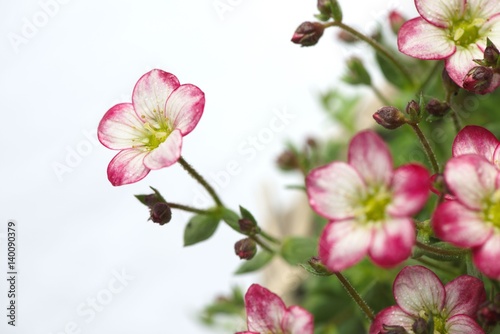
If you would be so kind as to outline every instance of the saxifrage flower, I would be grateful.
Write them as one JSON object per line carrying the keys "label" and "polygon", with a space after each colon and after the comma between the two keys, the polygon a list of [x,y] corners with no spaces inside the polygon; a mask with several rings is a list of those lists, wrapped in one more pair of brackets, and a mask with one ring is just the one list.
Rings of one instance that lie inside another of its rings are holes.
{"label": "saxifrage flower", "polygon": [[248,331],[238,332],[237,334],[313,334],[314,330],[313,317],[308,311],[298,306],[292,306],[287,308],[281,298],[267,289],[257,284],[253,284],[248,290],[245,296],[245,304],[247,315],[247,321]]}
{"label": "saxifrage flower", "polygon": [[[463,81],[470,70],[477,65],[473,60],[482,59],[488,38],[498,45],[500,41],[500,2],[488,0],[415,0],[415,4],[420,17],[409,20],[399,29],[398,40],[398,48],[402,53],[419,59],[436,60],[445,60],[445,66],[449,75],[456,84],[463,87]],[[497,87],[491,86],[490,91]],[[495,79],[495,83],[499,81]]]}
{"label": "saxifrage flower", "polygon": [[447,162],[444,173],[444,177],[448,188],[454,196],[454,200],[448,200],[437,207],[432,218],[432,225],[437,237],[458,247],[471,248],[473,261],[477,268],[486,275],[495,279],[500,279],[500,228],[500,170],[483,156],[475,154],[467,154],[452,158]]}
{"label": "saxifrage flower", "polygon": [[142,179],[152,170],[168,167],[176,162],[180,158],[183,137],[190,133],[194,129],[203,113],[205,101],[204,93],[196,86],[189,84],[180,84],[176,76],[158,69],[154,69],[141,77],[135,85],[132,96],[132,103],[121,103],[114,106],[106,112],[98,127],[98,137],[101,143],[108,148],[121,151],[111,160],[107,171],[110,182],[116,186],[133,183]]}
{"label": "saxifrage flower", "polygon": [[370,130],[366,130],[357,134],[351,141],[348,152],[348,163],[336,161],[311,171],[306,179],[306,187],[311,207],[319,214],[331,220],[323,231],[319,243],[319,257],[330,271],[340,271],[353,265],[367,255],[377,264],[384,267],[391,267],[405,260],[410,254],[415,241],[415,227],[411,216],[420,211],[427,201],[430,187],[430,176],[425,168],[416,164],[408,164],[393,170],[393,163],[388,147],[376,133]]}
{"label": "saxifrage flower", "polygon": [[474,319],[479,306],[487,298],[482,281],[472,276],[463,275],[444,285],[432,271],[422,266],[407,266],[398,274],[393,284],[393,294],[397,305],[386,308],[377,314],[370,328],[369,334],[387,333],[386,327],[399,326],[404,328],[409,333],[415,333],[414,326],[417,322],[417,326],[427,325],[432,318],[434,325],[433,333],[450,334],[480,334],[485,333]]}

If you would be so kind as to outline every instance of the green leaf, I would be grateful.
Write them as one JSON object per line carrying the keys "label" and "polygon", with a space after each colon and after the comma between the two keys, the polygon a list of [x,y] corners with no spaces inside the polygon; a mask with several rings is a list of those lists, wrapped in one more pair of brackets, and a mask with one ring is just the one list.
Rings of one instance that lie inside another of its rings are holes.
{"label": "green leaf", "polygon": [[134,195],[134,197],[135,197],[143,204],[147,206],[146,200],[146,196],[150,196],[149,195],[143,194],[139,195]]}
{"label": "green leaf", "polygon": [[231,210],[224,207],[221,215],[221,219],[225,222],[232,228],[236,231],[240,233],[241,233],[240,227],[238,222],[240,218],[238,214]]}
{"label": "green leaf", "polygon": [[212,215],[200,215],[192,216],[185,229],[184,234],[184,246],[189,246],[200,242],[205,240],[209,238],[213,235],[217,228],[219,223],[219,217]]}
{"label": "green leaf", "polygon": [[395,86],[403,88],[409,86],[407,79],[403,76],[396,66],[391,62],[384,56],[376,52],[376,60],[379,66],[382,73],[387,80],[389,82]]}
{"label": "green leaf", "polygon": [[281,251],[281,255],[285,261],[292,265],[296,265],[300,263],[305,262],[317,254],[317,242],[314,238],[296,237],[288,237],[283,240]]}
{"label": "green leaf", "polygon": [[241,265],[240,266],[235,273],[236,275],[243,274],[253,272],[258,270],[265,266],[266,264],[270,262],[274,255],[274,254],[264,251],[260,250],[254,258],[245,262]]}
{"label": "green leaf", "polygon": [[257,222],[253,215],[246,209],[244,207],[240,206],[240,211],[242,218],[245,218],[251,220],[256,226],[257,224]]}

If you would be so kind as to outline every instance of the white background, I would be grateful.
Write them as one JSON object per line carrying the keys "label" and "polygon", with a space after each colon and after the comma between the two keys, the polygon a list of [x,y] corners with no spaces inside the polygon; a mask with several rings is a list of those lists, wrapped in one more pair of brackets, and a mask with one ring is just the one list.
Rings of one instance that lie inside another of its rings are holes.
{"label": "white background", "polygon": [[[298,143],[309,135],[324,137],[333,130],[319,107],[318,94],[335,85],[344,69],[343,60],[349,52],[335,40],[336,30],[328,29],[317,47],[301,48],[289,41],[296,27],[316,13],[316,0],[233,0],[155,1],[107,0],[23,1],[3,0],[0,4],[0,153],[0,311],[0,332],[8,334],[113,333],[212,333],[196,322],[197,312],[218,295],[227,293],[232,285],[241,284],[244,288],[259,279],[256,275],[236,277],[231,274],[240,263],[233,251],[233,244],[241,237],[223,224],[209,241],[187,248],[182,248],[182,232],[189,215],[174,211],[173,221],[162,227],[147,221],[148,211],[132,195],[149,192],[149,185],[159,188],[170,201],[193,204],[203,192],[178,165],[153,172],[140,182],[122,187],[112,187],[106,176],[106,166],[115,153],[96,143],[96,128],[102,116],[114,103],[129,102],[134,85],[141,75],[156,67],[175,74],[181,82],[195,84],[206,93],[206,109],[196,129],[184,139],[183,157],[211,181],[218,181],[220,194],[228,207],[246,206],[261,220],[270,205],[284,211],[291,196],[285,185],[300,182],[299,178],[284,178],[274,170],[274,160],[288,138]],[[389,9],[400,7],[413,11],[413,1],[342,1],[345,21],[366,32],[384,20]],[[18,231],[18,315],[16,328],[7,325],[6,245],[4,240],[8,219],[16,220]],[[264,138],[277,110],[294,116],[279,130]],[[237,175],[223,179],[226,167],[231,161],[239,166]],[[261,199],[264,186],[272,191],[274,203],[264,203]],[[105,302],[92,317],[90,302],[99,297]],[[253,154],[242,154],[241,147],[251,149],[251,138],[260,136]],[[119,273],[125,273],[125,282],[115,281]],[[226,4],[226,9],[217,9],[215,4]]]}

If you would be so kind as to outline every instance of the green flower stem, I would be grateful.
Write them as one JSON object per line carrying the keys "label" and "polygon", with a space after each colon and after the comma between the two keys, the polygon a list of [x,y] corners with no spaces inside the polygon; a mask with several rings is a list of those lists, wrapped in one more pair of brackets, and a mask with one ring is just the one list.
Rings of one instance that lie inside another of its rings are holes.
{"label": "green flower stem", "polygon": [[326,28],[332,26],[336,26],[348,32],[363,41],[367,43],[371,46],[379,53],[385,57],[396,66],[401,73],[408,81],[410,84],[414,85],[413,79],[409,71],[394,57],[390,51],[386,49],[383,45],[379,43],[372,38],[365,35],[361,33],[355,29],[341,22],[329,22],[323,25]]}
{"label": "green flower stem", "polygon": [[210,186],[206,180],[188,163],[186,162],[182,156],[181,156],[178,161],[185,170],[197,181],[204,187],[213,199],[218,207],[223,207],[222,201],[220,199],[216,193],[212,186]]}
{"label": "green flower stem", "polygon": [[455,250],[450,250],[444,249],[430,245],[417,241],[416,243],[417,247],[418,247],[428,252],[430,252],[438,255],[451,256],[460,256],[464,255],[468,253],[468,250],[463,250],[459,249]]}
{"label": "green flower stem", "polygon": [[278,239],[271,236],[266,232],[262,230],[260,230],[258,234],[262,236],[265,239],[275,244],[279,245],[281,243]]}
{"label": "green flower stem", "polygon": [[453,95],[452,92],[447,92],[445,101],[449,104],[451,110],[450,111],[450,115],[454,124],[455,129],[457,133],[462,129],[462,125],[458,116],[458,115],[452,106],[451,100]]}
{"label": "green flower stem", "polygon": [[434,152],[427,139],[423,133],[417,123],[406,123],[410,126],[411,126],[414,131],[419,139],[427,155],[432,167],[434,175],[435,174],[439,172],[439,166]]}
{"label": "green flower stem", "polygon": [[384,96],[376,86],[372,83],[370,86],[376,96],[383,104],[387,106],[391,105],[390,101]]}
{"label": "green flower stem", "polygon": [[168,202],[165,203],[172,209],[177,209],[185,211],[199,214],[203,214],[208,215],[213,213],[213,211],[207,210],[199,209],[192,207],[180,204]]}
{"label": "green flower stem", "polygon": [[368,305],[345,277],[339,272],[334,272],[334,273],[339,280],[342,285],[347,292],[369,319],[369,320],[373,321],[374,317],[374,313]]}
{"label": "green flower stem", "polygon": [[250,236],[248,237],[255,241],[256,245],[257,244],[266,251],[272,254],[273,254],[276,252],[273,250],[261,240],[260,239],[258,236],[254,235],[255,236]]}

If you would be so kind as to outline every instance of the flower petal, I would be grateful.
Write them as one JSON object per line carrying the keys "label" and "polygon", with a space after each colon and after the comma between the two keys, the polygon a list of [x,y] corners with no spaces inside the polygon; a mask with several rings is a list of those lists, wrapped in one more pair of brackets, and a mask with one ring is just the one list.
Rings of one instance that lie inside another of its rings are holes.
{"label": "flower petal", "polygon": [[496,1],[486,0],[467,0],[467,9],[471,17],[476,18],[481,18],[488,19],[493,15],[500,12],[500,2]]}
{"label": "flower petal", "polygon": [[360,132],[355,136],[351,140],[348,151],[348,163],[360,174],[366,185],[388,185],[391,179],[393,171],[393,167],[392,158],[388,148],[384,141],[373,130],[366,130]]}
{"label": "flower petal", "polygon": [[407,330],[411,330],[412,326],[415,321],[415,319],[410,316],[406,313],[398,306],[392,306],[382,310],[382,311],[377,314],[371,325],[369,330],[369,334],[379,334],[385,332],[383,327],[384,325],[391,326],[402,326]]}
{"label": "flower petal", "polygon": [[180,84],[176,76],[158,69],[154,69],[141,77],[135,85],[132,98],[133,104],[138,117],[149,123],[154,127],[158,127],[158,123],[157,118],[165,116],[165,104],[168,98],[172,93]]}
{"label": "flower petal", "polygon": [[98,139],[103,145],[111,149],[121,149],[132,148],[133,146],[138,144],[135,140],[143,136],[141,130],[143,127],[143,123],[137,116],[132,104],[128,103],[122,103],[114,106],[106,112],[99,124],[98,129]]}
{"label": "flower petal", "polygon": [[445,289],[440,280],[434,273],[425,267],[416,265],[403,268],[396,278],[393,285],[393,291],[396,302],[401,309],[408,314],[418,316],[421,310],[425,310],[437,314],[442,310],[445,300]]}
{"label": "flower petal", "polygon": [[411,219],[407,218],[401,218],[399,219],[392,219],[384,222],[380,228],[374,229],[374,235],[368,252],[374,263],[383,267],[392,267],[407,259],[411,254],[412,248],[415,243],[415,227]]}
{"label": "flower petal", "polygon": [[479,246],[488,239],[493,231],[493,228],[484,223],[480,217],[478,212],[472,211],[462,205],[456,201],[448,201],[439,205],[435,211],[432,218],[432,223],[433,229],[438,237],[443,240],[451,243],[457,246],[466,248]]}
{"label": "flower petal", "polygon": [[447,320],[445,328],[447,333],[460,334],[485,334],[484,330],[480,327],[474,319],[466,315],[455,315]]}
{"label": "flower petal", "polygon": [[455,157],[449,160],[445,167],[444,176],[448,187],[460,202],[469,208],[475,210],[481,210],[485,198],[489,198],[491,194],[495,191],[495,181],[499,172],[494,165],[481,156],[475,155],[462,155],[464,156]]}
{"label": "flower petal", "polygon": [[488,277],[498,280],[500,280],[500,261],[497,260],[500,258],[500,232],[496,232],[481,246],[473,249],[473,261],[477,268]]}
{"label": "flower petal", "polygon": [[174,130],[166,139],[163,143],[162,143],[155,149],[150,152],[144,159],[144,164],[150,169],[158,169],[162,168],[167,167],[175,163],[179,158],[181,154],[182,140],[182,136],[179,130]]}
{"label": "flower petal", "polygon": [[415,4],[418,12],[425,20],[432,24],[443,28],[447,28],[453,20],[462,17],[465,11],[467,0],[415,0]]}
{"label": "flower petal", "polygon": [[483,282],[477,278],[466,275],[462,275],[455,279],[445,285],[446,295],[445,309],[447,312],[449,317],[460,314],[475,317],[479,305],[486,300],[486,294]]}
{"label": "flower petal", "polygon": [[471,69],[478,65],[472,59],[483,59],[483,53],[478,46],[474,45],[470,45],[467,49],[457,45],[455,53],[445,60],[445,67],[447,72],[450,77],[455,83],[461,87],[463,87],[463,82],[466,76]]}
{"label": "flower petal", "polygon": [[204,108],[205,100],[204,93],[196,86],[189,84],[183,84],[174,91],[172,93],[166,102],[165,111],[166,109],[166,116],[171,123],[174,129],[179,129],[184,137],[194,129],[202,115]]}
{"label": "flower petal", "polygon": [[392,182],[392,201],[387,208],[387,211],[394,217],[405,217],[414,215],[422,209],[426,202],[429,196],[429,192],[431,185],[429,172],[422,166],[414,164],[409,164],[400,167],[394,171]]}
{"label": "flower petal", "polygon": [[281,331],[281,322],[285,314],[286,308],[281,298],[267,289],[257,284],[252,284],[245,295],[245,303],[247,315],[247,320],[248,330],[260,333],[261,332],[265,333],[270,332],[272,333]]}
{"label": "flower petal", "polygon": [[483,156],[489,161],[493,162],[493,155],[495,150],[500,143],[496,137],[489,131],[483,127],[472,125],[468,125],[458,132],[458,133],[454,140],[452,147],[452,153],[453,157],[469,154],[475,154]]}
{"label": "flower petal", "polygon": [[415,58],[430,60],[437,60],[444,59],[453,54],[456,50],[455,44],[446,36],[446,30],[437,27],[418,17],[404,23],[401,27],[398,34],[398,50],[405,54]]}
{"label": "flower petal", "polygon": [[306,179],[306,187],[310,205],[317,213],[331,220],[338,220],[353,217],[366,188],[358,173],[348,164],[341,162],[334,162],[329,164],[315,169],[310,172]]}
{"label": "flower petal", "polygon": [[149,173],[150,169],[145,166],[143,162],[145,156],[148,152],[138,149],[127,149],[119,152],[111,161],[108,166],[107,172],[109,181],[115,186],[119,186],[136,182],[144,178]]}
{"label": "flower petal", "polygon": [[325,227],[320,237],[319,248],[319,256],[323,264],[331,271],[341,271],[357,263],[366,255],[371,239],[372,233],[370,229],[363,226],[359,226],[354,220],[346,220],[348,221],[331,222]]}
{"label": "flower petal", "polygon": [[283,321],[282,328],[284,332],[292,334],[313,334],[314,330],[313,318],[311,314],[307,311],[299,306],[291,306],[286,312]]}
{"label": "flower petal", "polygon": [[[481,26],[478,33],[480,36],[484,36],[488,38],[492,41],[495,46],[500,47],[500,7],[500,2],[494,1],[485,0],[490,6],[495,4],[496,8],[496,14],[488,18],[488,21]],[[486,47],[486,38],[482,38],[482,39],[476,42],[479,48],[484,51]]]}

